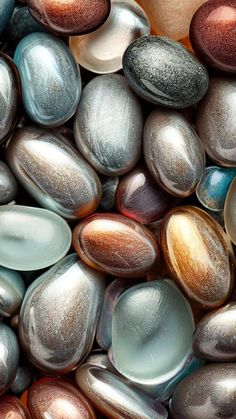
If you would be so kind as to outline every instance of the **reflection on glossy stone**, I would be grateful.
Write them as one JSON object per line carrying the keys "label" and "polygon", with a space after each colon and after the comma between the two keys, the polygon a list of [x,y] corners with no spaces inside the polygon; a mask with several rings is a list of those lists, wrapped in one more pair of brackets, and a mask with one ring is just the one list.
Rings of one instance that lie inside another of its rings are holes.
{"label": "reflection on glossy stone", "polygon": [[10,21],[4,32],[3,36],[6,41],[18,42],[25,36],[31,33],[36,32],[45,32],[45,29],[30,15],[29,10],[27,6],[15,6],[14,10]]}
{"label": "reflection on glossy stone", "polygon": [[55,263],[63,257],[69,249],[71,244],[71,232],[69,227],[63,219],[53,212],[39,208],[35,208],[31,207],[14,205],[7,205],[5,206],[0,206],[0,239],[1,243],[0,252],[0,265],[12,269],[30,271],[44,268]]}
{"label": "reflection on glossy stone", "polygon": [[119,181],[119,177],[117,176],[108,177],[106,176],[100,176],[100,178],[102,185],[103,194],[102,198],[100,202],[99,209],[104,212],[108,212],[114,209],[115,205],[115,196],[117,188]]}
{"label": "reflection on glossy stone", "polygon": [[76,381],[79,387],[96,408],[99,411],[107,417],[113,419],[117,419],[125,417],[129,417],[133,419],[167,419],[167,410],[159,403],[154,406],[153,401],[145,396],[143,396],[128,384],[124,382],[121,378],[102,368],[97,367],[85,364],[76,371]]}
{"label": "reflection on glossy stone", "polygon": [[235,417],[236,407],[236,401],[235,397],[236,387],[236,364],[212,364],[204,366],[199,369],[179,383],[174,393],[171,403],[171,413],[174,419],[197,419],[201,418],[208,419],[231,419]]}
{"label": "reflection on glossy stone", "polygon": [[4,395],[0,400],[0,415],[1,419],[30,419],[30,415],[27,408],[23,405],[19,399],[13,396],[9,395]]}
{"label": "reflection on glossy stone", "polygon": [[52,0],[28,0],[28,6],[31,14],[37,21],[48,29],[59,34],[68,36],[69,35],[77,35],[93,31],[102,25],[106,20],[110,11],[110,0],[68,0],[64,1]]}
{"label": "reflection on glossy stone", "polygon": [[138,98],[129,87],[124,77],[116,74],[99,76],[90,81],[83,90],[81,100],[76,115],[74,125],[75,140],[78,148],[82,154],[98,172],[110,176],[119,175],[131,170],[136,163],[140,155],[143,124],[142,108]]}
{"label": "reflection on glossy stone", "polygon": [[11,16],[12,15],[15,3],[15,0],[1,0],[0,5],[0,34],[1,34],[7,25],[10,20]]}
{"label": "reflection on glossy stone", "polygon": [[185,206],[172,209],[165,217],[161,233],[161,241],[163,253],[167,264],[177,282],[188,296],[192,300],[201,306],[208,309],[212,309],[221,305],[230,297],[234,280],[233,271],[233,266],[231,258],[232,254],[232,249],[221,226],[204,211],[197,207]]}
{"label": "reflection on glossy stone", "polygon": [[142,8],[133,0],[111,0],[111,12],[105,24],[95,32],[82,36],[74,37],[70,37],[69,43],[70,49],[76,61],[85,68],[95,73],[103,74],[116,72],[122,68],[122,57],[125,50],[133,40],[141,36],[149,35],[150,29],[148,20]]}
{"label": "reflection on glossy stone", "polygon": [[114,309],[112,324],[112,348],[115,366],[120,373],[135,382],[151,385],[156,385],[164,382],[175,375],[183,366],[189,353],[194,329],[194,323],[191,308],[187,301],[179,290],[171,280],[159,280],[137,285],[131,288],[121,295]]}
{"label": "reflection on glossy stone", "polygon": [[15,378],[17,371],[19,360],[19,347],[17,339],[14,333],[9,327],[2,323],[0,323],[0,340],[1,344],[0,359],[0,395],[6,392],[13,382]]}
{"label": "reflection on glossy stone", "polygon": [[21,343],[31,362],[41,369],[52,373],[63,374],[72,370],[88,355],[93,343],[104,291],[104,279],[103,275],[90,269],[73,254],[66,257],[32,283],[28,289],[20,313],[19,334]]}
{"label": "reflection on glossy stone", "polygon": [[170,193],[179,197],[185,197],[193,193],[202,177],[204,172],[205,162],[205,156],[203,147],[195,131],[180,114],[171,110],[157,109],[150,114],[145,124],[144,131],[144,155],[146,164],[154,179],[165,189]]}
{"label": "reflection on glossy stone", "polygon": [[102,351],[103,350],[95,350],[91,352],[89,356],[86,360],[86,365],[90,364],[89,365],[97,367],[106,369],[117,374],[117,372],[109,360],[107,353]]}
{"label": "reflection on glossy stone", "polygon": [[16,180],[6,164],[4,162],[0,161],[0,205],[6,204],[12,201],[15,197],[17,193],[17,189],[18,189]]}
{"label": "reflection on glossy stone", "polygon": [[20,74],[22,89],[23,101],[25,109],[30,118],[37,123],[49,127],[53,127],[61,125],[73,116],[77,108],[81,92],[81,80],[79,70],[66,44],[57,38],[51,35],[37,32],[29,35],[22,39],[15,50],[14,59]]}
{"label": "reflection on glossy stone", "polygon": [[225,203],[224,212],[224,216],[225,226],[227,233],[229,236],[232,242],[236,245],[236,178],[235,178],[230,187],[228,191]]}
{"label": "reflection on glossy stone", "polygon": [[36,382],[30,387],[28,395],[28,407],[33,419],[42,419],[46,418],[57,419],[95,419],[96,416],[91,405],[77,388],[66,381],[49,379],[45,380],[43,379]]}
{"label": "reflection on glossy stone", "polygon": [[210,79],[210,83],[208,91],[202,102],[200,104],[197,109],[196,120],[197,129],[206,151],[211,159],[220,165],[233,167],[236,166],[236,141],[235,143],[236,131],[235,117],[236,109],[236,80],[234,79],[214,77]]}
{"label": "reflection on glossy stone", "polygon": [[31,383],[33,377],[32,372],[32,367],[28,367],[28,366],[24,364],[20,364],[18,367],[16,376],[10,388],[13,393],[16,394],[20,394],[24,392],[29,386]]}
{"label": "reflection on glossy stone", "polygon": [[131,87],[143,98],[152,103],[173,108],[186,108],[198,102],[205,94],[208,87],[208,74],[205,67],[181,44],[164,37],[156,36],[145,36],[135,40],[126,50],[123,57],[123,67],[124,73]]}
{"label": "reflection on glossy stone", "polygon": [[99,213],[88,218],[79,223],[73,232],[73,244],[74,248],[84,262],[93,268],[117,276],[130,278],[141,277],[148,273],[154,265],[159,257],[159,247],[154,235],[145,227],[132,220],[117,214],[107,213]]}
{"label": "reflection on glossy stone", "polygon": [[0,266],[0,317],[11,317],[19,311],[24,296],[25,290],[25,286],[23,281],[20,275],[15,271]]}
{"label": "reflection on glossy stone", "polygon": [[56,212],[62,216],[68,218],[81,218],[95,211],[100,201],[102,192],[100,182],[95,172],[86,162],[66,139],[58,133],[43,128],[33,127],[25,127],[14,134],[7,148],[7,159],[10,166],[17,178],[27,191],[38,203],[44,207]]}

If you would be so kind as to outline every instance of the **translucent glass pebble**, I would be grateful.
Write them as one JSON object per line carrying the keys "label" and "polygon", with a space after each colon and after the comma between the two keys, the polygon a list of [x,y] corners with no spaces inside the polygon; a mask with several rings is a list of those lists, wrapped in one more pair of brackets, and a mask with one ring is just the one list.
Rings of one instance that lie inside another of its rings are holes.
{"label": "translucent glass pebble", "polygon": [[52,265],[62,258],[66,254],[70,247],[71,243],[71,230],[65,221],[58,215],[50,211],[44,209],[14,205],[0,206],[0,238],[1,242],[0,253],[0,265],[17,270],[23,270],[27,271],[40,269]]}
{"label": "translucent glass pebble", "polygon": [[224,215],[225,227],[228,235],[233,243],[236,245],[236,177],[231,184],[227,194],[226,201],[225,200]]}
{"label": "translucent glass pebble", "polygon": [[25,293],[25,285],[23,280],[19,273],[15,271],[0,266],[0,317],[11,317],[15,314],[18,313]]}
{"label": "translucent glass pebble", "polygon": [[171,377],[181,369],[185,362],[191,347],[192,336],[194,329],[194,322],[190,306],[182,294],[177,288],[171,280],[160,280],[140,284],[133,287],[122,294],[117,303],[114,311],[112,325],[112,348],[115,366],[119,372],[128,378],[136,382],[150,385],[159,384]]}

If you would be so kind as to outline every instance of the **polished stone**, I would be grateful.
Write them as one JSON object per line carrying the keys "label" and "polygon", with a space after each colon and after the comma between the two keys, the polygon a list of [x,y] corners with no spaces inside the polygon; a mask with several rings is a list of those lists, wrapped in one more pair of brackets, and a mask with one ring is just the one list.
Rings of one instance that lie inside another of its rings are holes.
{"label": "polished stone", "polygon": [[15,0],[1,0],[0,7],[0,35],[4,30],[11,18],[15,4]]}
{"label": "polished stone", "polygon": [[229,189],[227,195],[224,208],[224,217],[225,227],[228,235],[233,243],[236,245],[236,210],[235,212],[236,204],[236,177],[231,184]]}
{"label": "polished stone", "polygon": [[0,395],[4,394],[13,383],[17,372],[19,360],[19,347],[17,339],[15,334],[9,327],[2,323],[0,323],[0,340],[1,344],[0,359]]}
{"label": "polished stone", "polygon": [[9,203],[15,199],[17,192],[18,188],[16,180],[9,168],[4,162],[0,161],[0,205],[6,204]]}
{"label": "polished stone", "polygon": [[15,314],[19,312],[24,296],[25,292],[25,287],[24,282],[20,275],[15,271],[0,266],[0,317],[11,317]]}
{"label": "polished stone", "polygon": [[19,399],[13,396],[9,395],[4,395],[0,400],[0,415],[1,419],[31,419],[28,409],[23,405]]}

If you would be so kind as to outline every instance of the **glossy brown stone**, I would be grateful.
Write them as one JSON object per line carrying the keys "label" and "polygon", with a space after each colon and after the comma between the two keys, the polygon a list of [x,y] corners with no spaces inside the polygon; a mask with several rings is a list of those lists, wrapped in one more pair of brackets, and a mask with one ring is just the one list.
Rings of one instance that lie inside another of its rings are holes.
{"label": "glossy brown stone", "polygon": [[62,380],[52,380],[40,380],[36,382],[30,387],[28,395],[28,407],[33,419],[44,419],[48,418],[57,419],[95,419],[96,417],[92,407],[85,397],[74,386],[67,382]]}
{"label": "glossy brown stone", "polygon": [[30,419],[30,415],[27,408],[21,403],[19,399],[13,396],[8,396],[8,395],[0,398],[0,418],[3,419]]}
{"label": "glossy brown stone", "polygon": [[120,213],[141,223],[146,224],[154,222],[162,217],[174,203],[174,198],[163,190],[160,186],[155,183],[145,167],[140,166],[134,169],[126,175],[121,178],[116,193],[116,208]]}
{"label": "glossy brown stone", "polygon": [[83,261],[93,268],[103,272],[122,277],[140,277],[149,272],[156,262],[159,256],[159,250],[157,241],[152,233],[147,228],[132,220],[120,215],[109,213],[96,214],[84,220],[76,226],[73,232],[73,244],[74,248]]}
{"label": "glossy brown stone", "polygon": [[69,0],[65,1],[51,0],[28,0],[28,6],[31,14],[37,21],[48,29],[59,34],[68,36],[69,35],[79,35],[93,31],[100,27],[106,20],[110,11],[110,0]]}
{"label": "glossy brown stone", "polygon": [[219,70],[229,73],[236,74],[236,4],[235,0],[209,0],[199,8],[193,17],[190,28],[190,37],[193,49],[200,59],[213,68]]}
{"label": "glossy brown stone", "polygon": [[163,223],[161,234],[161,243],[164,256],[166,261],[173,276],[178,284],[192,301],[207,309],[212,309],[221,305],[230,297],[234,279],[232,257],[232,249],[229,241],[220,225],[204,211],[196,207],[186,206],[173,208],[166,216]]}

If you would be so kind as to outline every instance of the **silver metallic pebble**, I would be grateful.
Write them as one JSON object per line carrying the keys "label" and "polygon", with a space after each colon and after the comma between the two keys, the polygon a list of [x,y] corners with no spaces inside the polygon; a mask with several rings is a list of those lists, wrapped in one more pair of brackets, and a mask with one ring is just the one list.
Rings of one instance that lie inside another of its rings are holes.
{"label": "silver metallic pebble", "polygon": [[57,132],[37,127],[28,126],[17,131],[12,138],[7,148],[7,160],[12,170],[21,184],[27,191],[40,205],[57,213],[66,218],[81,218],[86,216],[95,211],[101,199],[102,193],[102,188],[98,177],[95,172],[83,158],[79,154],[72,144]]}
{"label": "silver metallic pebble", "polygon": [[145,36],[135,40],[126,50],[123,57],[123,71],[131,87],[143,98],[155,104],[173,108],[186,108],[198,102],[206,93],[208,86],[208,74],[206,68],[181,44],[164,37],[158,36]]}
{"label": "silver metallic pebble", "polygon": [[203,147],[200,140],[195,132],[181,114],[173,110],[161,109],[156,109],[151,113],[146,122],[144,128],[144,156],[147,167],[155,180],[168,192],[178,197],[185,197],[194,192],[204,173],[205,163],[205,155]]}
{"label": "silver metallic pebble", "polygon": [[30,361],[39,368],[50,373],[61,374],[67,373],[77,367],[89,353],[92,347],[104,293],[104,276],[88,267],[73,254],[63,259],[31,284],[27,291],[20,313],[19,330],[20,342]]}
{"label": "silver metallic pebble", "polygon": [[211,364],[203,366],[180,382],[175,391],[171,403],[171,407],[170,411],[174,419],[197,419],[201,418],[208,419],[234,419],[236,410],[236,400],[235,396],[236,388],[236,363],[223,363],[221,364]]}
{"label": "silver metallic pebble", "polygon": [[127,418],[138,419],[167,419],[167,411],[160,403],[156,403],[154,408],[154,402],[146,396],[143,396],[118,376],[103,368],[96,367],[88,364],[85,364],[76,371],[76,381],[79,387],[96,408],[99,411],[107,417],[113,419]]}
{"label": "silver metallic pebble", "polygon": [[232,78],[214,77],[210,79],[209,88],[207,94],[197,108],[196,121],[197,129],[206,151],[210,158],[221,166],[236,167],[236,124],[235,120],[236,108],[236,80]]}
{"label": "silver metallic pebble", "polygon": [[99,207],[103,212],[107,212],[113,210],[115,206],[115,198],[116,192],[119,182],[119,177],[115,176],[111,177],[104,176],[100,176],[100,178],[102,185],[103,195]]}
{"label": "silver metallic pebble", "polygon": [[224,209],[224,216],[225,228],[229,237],[230,237],[231,241],[236,245],[236,176],[235,178],[231,184],[227,194]]}
{"label": "silver metallic pebble", "polygon": [[21,40],[16,49],[14,57],[14,61],[18,68],[21,80],[23,101],[26,112],[32,120],[41,125],[48,127],[55,127],[61,125],[73,116],[77,108],[81,92],[81,83],[80,72],[68,48],[65,43],[54,36],[46,33],[35,32],[27,36]]}
{"label": "silver metallic pebble", "polygon": [[24,364],[20,364],[17,370],[17,373],[15,379],[10,388],[13,393],[16,394],[20,394],[24,392],[30,385],[33,377],[32,370],[31,368]]}
{"label": "silver metallic pebble", "polygon": [[14,205],[0,206],[0,265],[12,269],[30,271],[44,268],[52,265],[65,256],[69,249],[71,244],[71,231],[67,223],[61,217],[54,213],[45,209]]}
{"label": "silver metallic pebble", "polygon": [[25,292],[25,286],[23,280],[19,274],[15,271],[0,266],[0,317],[11,317],[19,311]]}
{"label": "silver metallic pebble", "polygon": [[6,204],[12,201],[15,197],[17,193],[17,189],[18,189],[16,180],[12,173],[8,167],[4,162],[0,161],[0,205]]}
{"label": "silver metallic pebble", "polygon": [[76,115],[74,125],[74,133],[77,146],[81,153],[98,172],[110,176],[116,176],[128,172],[136,163],[140,155],[141,149],[141,141],[143,125],[143,118],[141,105],[137,96],[133,93],[124,77],[116,74],[117,75],[108,75],[98,76],[88,83],[83,90],[81,100]]}
{"label": "silver metallic pebble", "polygon": [[106,22],[96,31],[82,36],[74,36],[70,37],[69,42],[70,49],[76,61],[86,69],[98,74],[103,74],[116,72],[122,68],[122,57],[124,52],[131,42],[138,37],[150,34],[150,27],[147,16],[141,7],[133,0],[111,0],[111,12]]}
{"label": "silver metallic pebble", "polygon": [[1,346],[0,355],[0,395],[4,394],[12,384],[15,378],[17,371],[19,360],[19,347],[17,339],[15,334],[9,327],[2,323],[0,323],[0,342]]}

